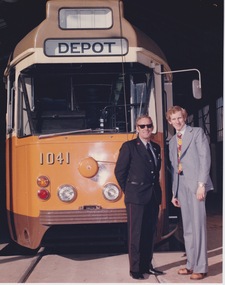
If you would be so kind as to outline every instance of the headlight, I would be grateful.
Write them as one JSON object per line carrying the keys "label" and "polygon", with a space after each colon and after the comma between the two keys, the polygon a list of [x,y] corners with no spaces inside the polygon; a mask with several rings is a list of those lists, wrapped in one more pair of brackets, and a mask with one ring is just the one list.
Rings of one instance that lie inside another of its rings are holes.
{"label": "headlight", "polygon": [[69,185],[65,184],[67,185],[61,185],[58,189],[58,196],[61,201],[66,202],[70,202],[76,199],[77,195],[76,189],[73,186]]}
{"label": "headlight", "polygon": [[117,201],[121,196],[121,192],[117,186],[114,184],[110,183],[106,185],[105,185],[103,190],[103,194],[104,198],[110,201]]}

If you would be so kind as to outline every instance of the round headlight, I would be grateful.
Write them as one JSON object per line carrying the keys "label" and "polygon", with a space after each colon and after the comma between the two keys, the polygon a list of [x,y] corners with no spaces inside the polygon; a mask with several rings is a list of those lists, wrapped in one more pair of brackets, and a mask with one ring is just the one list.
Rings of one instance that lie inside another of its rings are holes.
{"label": "round headlight", "polygon": [[66,202],[70,202],[76,199],[77,195],[76,190],[73,186],[69,185],[65,184],[67,185],[61,185],[58,189],[58,196],[61,201]]}
{"label": "round headlight", "polygon": [[116,201],[120,198],[121,194],[121,192],[117,186],[114,184],[110,183],[106,185],[105,185],[103,190],[103,194],[104,198],[110,201]]}

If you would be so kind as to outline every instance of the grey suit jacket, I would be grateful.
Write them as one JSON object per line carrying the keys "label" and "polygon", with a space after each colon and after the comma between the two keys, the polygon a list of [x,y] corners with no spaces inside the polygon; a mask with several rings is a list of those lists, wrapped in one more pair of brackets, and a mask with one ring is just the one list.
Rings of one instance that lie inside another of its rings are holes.
{"label": "grey suit jacket", "polygon": [[[187,126],[184,134],[182,139],[181,160],[182,167],[188,186],[193,193],[196,193],[198,186],[198,182],[202,182],[206,184],[206,191],[213,190],[213,185],[209,174],[210,172],[211,158],[209,144],[206,136],[202,128],[197,127],[193,127]],[[172,190],[175,198],[177,194],[178,182],[178,175],[177,168],[178,170],[177,149],[177,140],[175,134],[171,139],[169,143],[169,155],[171,163],[173,179]]]}

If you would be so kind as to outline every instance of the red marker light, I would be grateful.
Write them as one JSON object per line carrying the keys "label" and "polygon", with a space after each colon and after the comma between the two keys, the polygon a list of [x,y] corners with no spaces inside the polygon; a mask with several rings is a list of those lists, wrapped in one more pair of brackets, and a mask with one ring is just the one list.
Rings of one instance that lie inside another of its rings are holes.
{"label": "red marker light", "polygon": [[50,195],[49,191],[46,189],[39,189],[37,194],[38,196],[41,200],[45,200],[49,199]]}

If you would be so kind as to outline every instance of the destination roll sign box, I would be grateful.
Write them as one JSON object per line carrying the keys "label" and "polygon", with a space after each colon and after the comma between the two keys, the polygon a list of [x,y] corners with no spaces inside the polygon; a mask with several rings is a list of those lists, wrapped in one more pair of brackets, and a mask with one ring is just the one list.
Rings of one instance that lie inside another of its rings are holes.
{"label": "destination roll sign box", "polygon": [[112,55],[118,56],[119,55],[123,55],[127,54],[128,50],[128,43],[126,39],[122,38],[112,38],[110,39],[46,39],[44,46],[44,51],[47,56],[85,56]]}

